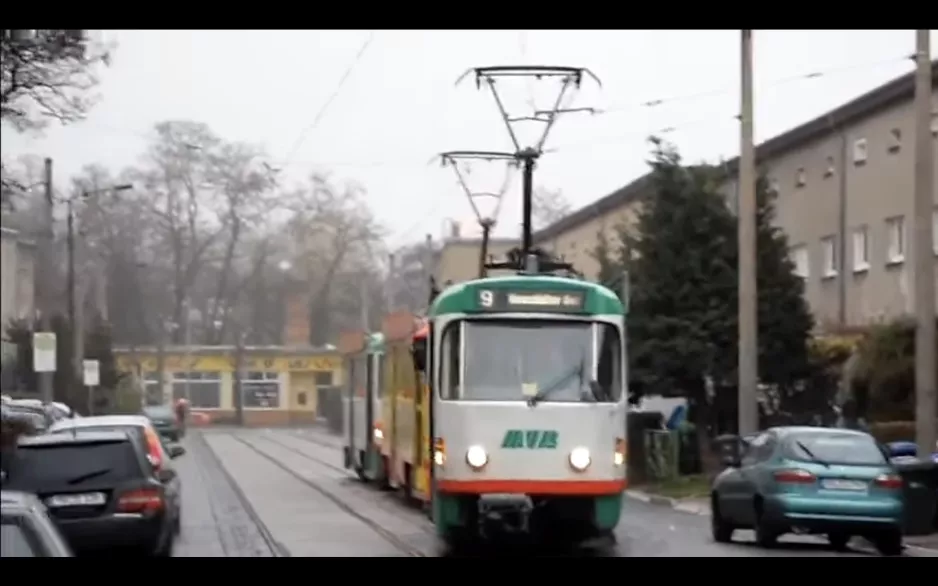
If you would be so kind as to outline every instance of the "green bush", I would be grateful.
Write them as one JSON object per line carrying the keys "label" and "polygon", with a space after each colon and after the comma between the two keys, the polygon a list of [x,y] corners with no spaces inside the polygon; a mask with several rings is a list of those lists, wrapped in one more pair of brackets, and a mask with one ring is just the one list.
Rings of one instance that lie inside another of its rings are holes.
{"label": "green bush", "polygon": [[858,347],[858,361],[852,385],[853,393],[857,400],[860,413],[875,421],[908,421],[914,419],[915,357],[915,322],[907,319],[901,319],[890,323],[871,327],[867,335]]}
{"label": "green bush", "polygon": [[870,424],[870,433],[881,443],[887,443],[899,441],[915,441],[915,421],[889,421]]}

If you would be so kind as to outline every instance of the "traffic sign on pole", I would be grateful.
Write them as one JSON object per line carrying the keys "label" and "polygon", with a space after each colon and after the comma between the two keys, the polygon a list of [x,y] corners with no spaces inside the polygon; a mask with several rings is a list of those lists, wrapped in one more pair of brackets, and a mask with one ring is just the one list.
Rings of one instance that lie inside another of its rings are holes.
{"label": "traffic sign on pole", "polygon": [[99,385],[99,360],[83,360],[83,382],[85,386],[94,387]]}
{"label": "traffic sign on pole", "polygon": [[33,367],[35,372],[56,372],[56,334],[51,332],[34,332],[32,337],[33,355]]}

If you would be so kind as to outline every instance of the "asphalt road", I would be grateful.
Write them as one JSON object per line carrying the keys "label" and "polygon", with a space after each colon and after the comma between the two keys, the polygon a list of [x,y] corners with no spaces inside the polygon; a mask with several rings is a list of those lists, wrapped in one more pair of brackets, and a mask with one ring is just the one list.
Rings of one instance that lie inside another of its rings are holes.
{"label": "asphalt road", "polygon": [[[379,491],[356,480],[341,467],[341,439],[318,430],[211,429],[187,440],[191,452],[179,460],[178,466],[184,477],[186,521],[176,555],[287,556],[342,556],[365,557],[395,556],[432,557],[448,555],[436,538],[431,523],[421,511],[405,504],[397,493]],[[627,498],[614,544],[561,551],[529,546],[488,548],[467,553],[474,555],[496,556],[521,554],[584,557],[851,557],[876,555],[862,546],[843,553],[833,552],[822,538],[785,536],[774,550],[756,548],[750,531],[739,531],[733,544],[715,544],[709,536],[709,518]],[[227,480],[232,479],[250,505],[246,507]],[[190,477],[203,479],[195,482],[195,491],[190,484]],[[199,489],[213,496],[198,497]],[[220,536],[212,541],[212,528]],[[226,471],[218,470],[218,460]],[[207,453],[209,447],[218,459]]]}

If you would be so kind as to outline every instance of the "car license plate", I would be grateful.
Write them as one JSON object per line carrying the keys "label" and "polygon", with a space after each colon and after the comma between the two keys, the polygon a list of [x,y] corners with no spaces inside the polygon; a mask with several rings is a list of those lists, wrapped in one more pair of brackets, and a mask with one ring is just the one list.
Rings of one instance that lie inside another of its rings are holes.
{"label": "car license plate", "polygon": [[46,503],[50,508],[54,508],[76,506],[94,506],[103,505],[106,501],[106,497],[104,493],[98,492],[89,493],[62,495],[55,495],[48,498]]}
{"label": "car license plate", "polygon": [[833,490],[858,491],[865,491],[869,488],[866,482],[856,480],[836,479],[824,479],[822,482],[822,488]]}

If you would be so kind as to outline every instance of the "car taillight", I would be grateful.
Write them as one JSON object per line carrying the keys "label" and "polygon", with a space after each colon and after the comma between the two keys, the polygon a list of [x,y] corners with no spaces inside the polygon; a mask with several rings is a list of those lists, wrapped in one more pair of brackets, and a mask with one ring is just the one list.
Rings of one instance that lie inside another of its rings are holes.
{"label": "car taillight", "polygon": [[120,496],[117,507],[119,512],[128,513],[138,513],[158,511],[162,509],[164,505],[161,492],[157,489],[148,488],[127,492]]}
{"label": "car taillight", "polygon": [[160,445],[160,441],[156,433],[147,428],[145,432],[149,458],[154,470],[159,470],[162,465],[162,451]]}
{"label": "car taillight", "polygon": [[875,479],[875,485],[881,488],[890,489],[901,489],[903,485],[902,479],[898,475],[890,474],[882,474]]}
{"label": "car taillight", "polygon": [[814,475],[804,470],[795,469],[794,469],[776,471],[773,476],[777,482],[784,483],[807,484],[813,483],[817,480]]}

